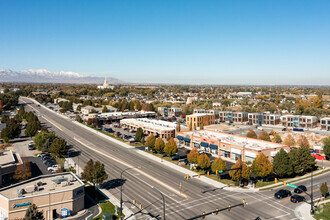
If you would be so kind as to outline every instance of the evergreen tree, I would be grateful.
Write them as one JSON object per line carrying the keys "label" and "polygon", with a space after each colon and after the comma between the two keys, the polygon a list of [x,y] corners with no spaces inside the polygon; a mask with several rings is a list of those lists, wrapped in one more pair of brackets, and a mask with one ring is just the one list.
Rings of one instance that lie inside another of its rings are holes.
{"label": "evergreen tree", "polygon": [[294,137],[290,134],[288,134],[285,138],[283,142],[284,145],[291,146],[295,146],[296,144]]}
{"label": "evergreen tree", "polygon": [[108,112],[108,110],[106,106],[107,105],[104,105],[102,111],[102,113],[104,113]]}
{"label": "evergreen tree", "polygon": [[320,191],[323,197],[326,197],[328,193],[328,189],[327,182],[323,182],[325,183],[322,183],[320,187]]}
{"label": "evergreen tree", "polygon": [[145,145],[150,148],[153,149],[154,149],[155,145],[155,136],[151,133],[146,140],[146,141]]}
{"label": "evergreen tree", "polygon": [[210,160],[208,156],[206,154],[202,154],[200,155],[199,155],[197,163],[200,168],[204,170],[209,168],[211,164],[210,165]]}
{"label": "evergreen tree", "polygon": [[181,131],[181,126],[180,121],[179,119],[177,126],[176,127],[176,131],[179,132]]}
{"label": "evergreen tree", "polygon": [[143,131],[144,130],[140,127],[138,128],[137,129],[135,137],[137,141],[141,142],[142,137],[144,136]]}
{"label": "evergreen tree", "polygon": [[289,156],[292,164],[294,173],[299,174],[305,173],[309,171],[312,171],[315,167],[316,162],[315,161],[315,157],[312,156],[308,148],[305,146],[306,147],[301,147],[297,149],[293,149],[289,152]]}
{"label": "evergreen tree", "polygon": [[251,138],[257,139],[257,135],[253,130],[249,130],[246,135],[246,137]]}
{"label": "evergreen tree", "polygon": [[275,156],[273,162],[273,167],[276,174],[281,177],[285,177],[289,176],[293,174],[293,167],[289,156],[287,152],[283,149],[281,149]]}
{"label": "evergreen tree", "polygon": [[34,204],[30,205],[26,211],[25,215],[24,220],[43,220],[45,219],[43,215],[43,211],[38,211],[37,206]]}
{"label": "evergreen tree", "polygon": [[220,158],[216,158],[212,164],[211,168],[213,172],[220,171],[222,170],[223,171],[227,169],[226,164],[226,162],[219,157]]}
{"label": "evergreen tree", "polygon": [[165,144],[162,138],[158,137],[155,142],[155,147],[154,147],[157,152],[162,152],[164,150]]}
{"label": "evergreen tree", "polygon": [[330,136],[329,136],[327,137],[322,140],[323,144],[323,152],[329,160],[330,156]]}
{"label": "evergreen tree", "polygon": [[67,144],[65,140],[61,138],[55,138],[55,139],[52,143],[49,149],[49,152],[53,153],[56,157],[60,157],[67,154],[67,150],[68,151],[66,147]]}
{"label": "evergreen tree", "polygon": [[41,129],[40,122],[38,121],[30,121],[32,122],[28,122],[27,127],[26,125],[25,135],[30,136],[28,137],[33,137],[38,131],[39,130]]}
{"label": "evergreen tree", "polygon": [[[39,151],[48,151],[44,149],[48,149],[55,138],[56,137],[54,132],[47,132],[43,131],[36,134],[33,140],[34,140],[35,145]],[[45,146],[45,143],[47,143],[47,146]]]}
{"label": "evergreen tree", "polygon": [[260,153],[255,159],[252,164],[252,172],[258,176],[263,178],[272,173],[273,172],[273,168],[271,163],[266,157],[263,153]]}
{"label": "evergreen tree", "polygon": [[171,138],[165,145],[164,151],[167,155],[171,157],[171,156],[175,155],[178,151],[177,145],[176,144],[173,138]]}
{"label": "evergreen tree", "polygon": [[194,146],[193,148],[189,153],[187,156],[188,161],[193,164],[197,164],[198,160],[198,158],[200,154],[196,148]]}
{"label": "evergreen tree", "polygon": [[269,134],[265,131],[261,131],[259,134],[258,139],[266,141],[271,141]]}

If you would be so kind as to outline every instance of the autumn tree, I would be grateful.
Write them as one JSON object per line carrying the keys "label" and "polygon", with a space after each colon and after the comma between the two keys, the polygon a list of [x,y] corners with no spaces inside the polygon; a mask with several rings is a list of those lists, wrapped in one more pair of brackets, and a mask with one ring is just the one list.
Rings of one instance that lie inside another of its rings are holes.
{"label": "autumn tree", "polygon": [[175,155],[178,151],[177,145],[176,144],[173,138],[171,138],[165,145],[164,151],[167,155],[171,157],[171,156]]}
{"label": "autumn tree", "polygon": [[189,131],[192,131],[192,123],[189,123]]}
{"label": "autumn tree", "polygon": [[179,120],[177,125],[176,126],[176,132],[180,132],[181,131],[181,127],[180,120]]}
{"label": "autumn tree", "polygon": [[257,139],[257,135],[253,130],[249,130],[246,135],[246,137],[251,138]]}
{"label": "autumn tree", "polygon": [[204,122],[202,120],[200,127],[201,130],[205,129],[204,128]]}
{"label": "autumn tree", "polygon": [[94,188],[96,184],[100,184],[104,182],[107,178],[108,180],[108,175],[105,170],[104,166],[105,165],[99,162],[101,161],[96,161],[94,164],[94,162],[91,158],[87,163],[82,173],[81,174],[83,180],[90,182],[94,185]]}
{"label": "autumn tree", "polygon": [[258,136],[258,139],[266,141],[271,141],[269,134],[265,131],[261,131]]}
{"label": "autumn tree", "polygon": [[248,180],[250,179],[251,171],[251,169],[245,164],[247,163],[242,162],[241,159],[238,159],[235,164],[230,168],[235,170],[229,170],[229,174],[233,181],[237,182],[238,181],[242,178]]}
{"label": "autumn tree", "polygon": [[223,171],[227,169],[226,162],[219,157],[220,158],[216,158],[212,164],[211,168],[213,172],[219,171]]}
{"label": "autumn tree", "polygon": [[272,137],[272,142],[277,143],[282,143],[282,140],[280,135],[279,134],[275,134],[273,138]]}
{"label": "autumn tree", "polygon": [[158,152],[162,152],[164,150],[165,144],[162,138],[158,137],[155,142],[155,146],[154,149]]}
{"label": "autumn tree", "polygon": [[327,137],[322,140],[323,144],[323,151],[327,158],[329,159],[330,157],[330,136]]}
{"label": "autumn tree", "polygon": [[23,163],[17,166],[15,170],[14,176],[13,176],[15,180],[20,182],[26,180],[32,176],[31,166],[31,162],[25,159],[23,159]]}
{"label": "autumn tree", "polygon": [[293,167],[289,156],[287,152],[283,149],[281,149],[275,156],[273,162],[273,167],[276,174],[281,177],[285,177],[289,176],[293,174]]}
{"label": "autumn tree", "polygon": [[291,146],[295,146],[296,144],[294,137],[290,134],[288,134],[285,138],[283,142],[284,145]]}
{"label": "autumn tree", "polygon": [[155,145],[155,140],[156,140],[154,135],[151,133],[146,140],[145,145],[146,146],[152,149],[154,149]]}
{"label": "autumn tree", "polygon": [[306,136],[302,135],[301,134],[299,140],[298,138],[297,144],[301,147],[305,147],[309,148],[310,147],[308,139],[307,140]]}
{"label": "autumn tree", "polygon": [[31,204],[33,205],[30,205],[26,211],[25,216],[23,219],[26,220],[43,220],[45,219],[43,215],[43,211],[38,211],[38,209],[36,205],[35,204]]}
{"label": "autumn tree", "polygon": [[327,182],[323,182],[325,183],[322,183],[320,187],[320,191],[323,197],[326,197],[328,194],[328,189]]}
{"label": "autumn tree", "polygon": [[266,157],[263,153],[259,153],[253,162],[252,165],[252,172],[258,176],[263,178],[265,177],[273,172],[273,168],[271,163]]}
{"label": "autumn tree", "polygon": [[203,154],[199,155],[197,163],[199,167],[203,170],[207,169],[209,168],[211,164],[210,165],[210,160],[208,156],[206,154]]}
{"label": "autumn tree", "polygon": [[193,148],[189,153],[187,156],[188,161],[193,164],[197,164],[199,155],[200,155],[199,151],[194,147]]}

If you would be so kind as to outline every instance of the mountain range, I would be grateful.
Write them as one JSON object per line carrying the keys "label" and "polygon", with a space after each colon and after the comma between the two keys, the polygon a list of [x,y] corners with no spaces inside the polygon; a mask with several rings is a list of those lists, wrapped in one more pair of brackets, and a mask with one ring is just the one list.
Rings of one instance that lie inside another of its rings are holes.
{"label": "mountain range", "polygon": [[[15,82],[50,83],[62,83],[85,84],[103,84],[104,80],[104,77],[90,76],[84,75],[74,72],[68,72],[62,71],[58,72],[54,72],[44,69],[33,69],[17,71],[7,69],[5,70],[0,70],[0,82]],[[126,83],[116,78],[108,77],[108,81],[112,84],[123,84]]]}

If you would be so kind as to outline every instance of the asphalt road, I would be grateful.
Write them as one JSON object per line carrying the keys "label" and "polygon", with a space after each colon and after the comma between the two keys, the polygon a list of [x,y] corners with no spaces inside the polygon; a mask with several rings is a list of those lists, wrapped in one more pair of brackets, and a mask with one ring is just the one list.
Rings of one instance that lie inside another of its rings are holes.
{"label": "asphalt road", "polygon": [[[155,218],[162,219],[162,198],[159,191],[165,196],[166,204],[166,219],[198,219],[204,210],[207,213],[214,211],[217,208],[221,210],[230,204],[233,207],[230,212],[226,210],[222,211],[217,215],[207,215],[205,219],[254,219],[259,216],[262,219],[297,219],[294,215],[294,208],[298,205],[286,200],[275,200],[273,196],[275,191],[271,190],[254,193],[244,193],[227,191],[222,189],[217,189],[196,179],[186,180],[183,173],[176,171],[136,153],[136,149],[127,149],[93,133],[77,125],[68,119],[65,119],[46,109],[39,107],[30,100],[25,98],[20,98],[27,103],[26,110],[31,110],[31,106],[36,111],[40,112],[40,121],[46,123],[50,130],[54,130],[58,136],[65,138],[69,144],[72,144],[76,150],[81,152],[79,156],[79,160],[75,159],[82,168],[89,159],[98,160],[105,164],[105,168],[109,175],[109,183],[116,183],[109,185],[108,189],[115,197],[120,198],[120,184],[123,184],[123,195],[124,205],[131,209],[136,215],[137,219],[146,219]],[[319,184],[328,178],[328,175],[315,177],[314,188],[317,189]],[[120,172],[129,167],[136,167],[140,165],[139,172],[133,169],[127,170],[123,176],[124,181],[120,181]],[[247,207],[234,206],[241,203],[244,198],[247,203]],[[138,208],[138,204],[142,204],[142,212]],[[182,193],[179,192],[180,184],[182,185]],[[131,204],[134,198],[136,201],[136,205]],[[306,186],[308,187],[308,182],[306,179]]]}

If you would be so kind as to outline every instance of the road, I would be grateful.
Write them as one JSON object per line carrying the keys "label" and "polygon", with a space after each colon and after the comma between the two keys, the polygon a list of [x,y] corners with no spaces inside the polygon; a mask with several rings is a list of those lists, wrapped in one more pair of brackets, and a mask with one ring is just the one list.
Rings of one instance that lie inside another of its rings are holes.
{"label": "road", "polygon": [[[20,101],[26,103],[26,110],[33,110],[38,111],[41,116],[40,121],[48,126],[50,130],[54,130],[58,136],[65,138],[69,144],[72,144],[76,150],[80,152],[79,159],[80,167],[83,167],[89,159],[98,160],[105,164],[105,168],[109,175],[109,182],[113,184],[108,189],[112,195],[119,199],[120,197],[120,184],[123,183],[123,195],[124,205],[131,209],[135,214],[137,219],[144,219],[155,218],[162,219],[162,198],[159,192],[151,187],[157,188],[165,197],[166,201],[166,219],[197,219],[204,210],[207,213],[214,211],[216,208],[221,209],[227,207],[229,203],[233,206],[241,203],[243,198],[248,203],[246,207],[233,207],[229,213],[227,210],[221,212],[217,215],[208,215],[205,219],[254,219],[259,216],[262,219],[295,219],[294,212],[294,208],[298,205],[284,200],[275,200],[273,196],[274,191],[270,190],[254,193],[244,193],[227,191],[222,189],[217,189],[196,179],[185,180],[183,173],[174,170],[136,153],[136,149],[128,149],[123,147],[93,133],[77,125],[68,119],[65,119],[54,113],[42,107],[39,107],[30,100],[26,98],[20,98]],[[120,172],[129,167],[137,167],[138,165],[142,168],[127,170],[123,176],[124,181],[120,181]],[[326,176],[316,177],[314,182],[315,190],[318,184],[324,182]],[[143,208],[140,212],[137,206],[141,203]],[[136,201],[136,205],[131,204],[134,198]],[[182,186],[182,192],[179,191],[180,183]]]}

